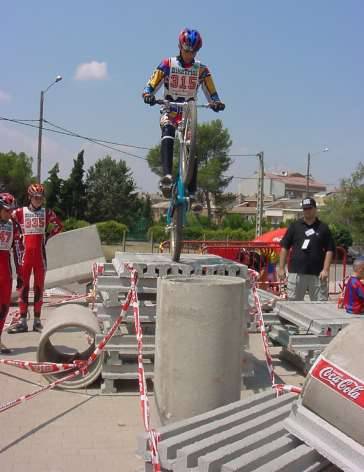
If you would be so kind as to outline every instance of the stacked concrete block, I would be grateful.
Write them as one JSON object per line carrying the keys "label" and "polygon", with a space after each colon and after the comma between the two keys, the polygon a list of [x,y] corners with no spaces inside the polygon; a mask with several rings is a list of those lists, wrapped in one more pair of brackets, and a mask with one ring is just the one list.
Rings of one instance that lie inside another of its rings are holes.
{"label": "stacked concrete block", "polygon": [[[95,311],[102,328],[102,334],[98,335],[96,341],[100,340],[120,314],[120,309],[130,287],[130,273],[127,267],[130,263],[138,272],[138,296],[140,304],[140,317],[144,335],[143,340],[145,347],[145,370],[147,378],[153,378],[157,289],[157,279],[163,277],[226,276],[247,279],[247,267],[243,265],[212,255],[200,255],[190,254],[182,255],[180,263],[172,262],[169,254],[144,254],[116,253],[111,265],[106,263],[104,273],[97,278],[97,292],[99,301],[95,306]],[[113,393],[117,391],[116,381],[120,379],[137,379],[136,343],[133,312],[131,308],[124,319],[120,329],[112,338],[106,346],[105,362],[101,373],[103,381],[102,388],[103,393]],[[243,354],[248,344],[248,330],[244,327],[241,348],[242,358],[244,364]],[[247,296],[242,297],[246,301],[242,309],[242,318],[248,307]],[[245,285],[243,291],[247,290]]]}
{"label": "stacked concrete block", "polygon": [[[267,329],[270,329],[271,325],[280,325],[279,312],[277,308],[277,303],[281,300],[280,297],[273,293],[262,289],[257,289],[257,293],[259,297],[261,305],[263,316],[264,322]],[[256,313],[256,307],[255,298],[252,291],[250,291],[248,300],[250,313],[249,332],[255,333],[260,331],[258,320]]]}
{"label": "stacked concrete block", "polygon": [[312,365],[320,354],[342,329],[355,319],[364,318],[364,316],[350,315],[343,310],[338,308],[335,302],[331,301],[323,302],[300,301],[296,302],[292,301],[278,301],[274,310],[280,323],[275,322],[270,324],[269,336],[272,341],[283,346],[280,356],[285,359],[294,364],[306,374],[310,369]]}
{"label": "stacked concrete block", "polygon": [[303,331],[318,335],[326,335],[330,332],[330,336],[335,336],[345,326],[349,324],[350,320],[357,318],[357,315],[353,315],[346,313],[346,311],[337,307],[337,303],[332,301],[323,302],[291,301],[277,302],[277,307],[280,318],[289,322],[295,325]]}
{"label": "stacked concrete block", "polygon": [[[287,418],[295,397],[289,394],[276,398],[274,393],[267,392],[253,396],[246,400],[241,400],[194,417],[159,428],[160,441],[158,445],[158,450],[163,472],[235,472],[239,471],[244,472],[256,471],[265,472],[308,472],[324,470],[330,462],[312,448],[289,434],[283,425],[283,420]],[[145,471],[152,471],[148,447],[147,434],[138,436],[138,453],[146,460]]]}

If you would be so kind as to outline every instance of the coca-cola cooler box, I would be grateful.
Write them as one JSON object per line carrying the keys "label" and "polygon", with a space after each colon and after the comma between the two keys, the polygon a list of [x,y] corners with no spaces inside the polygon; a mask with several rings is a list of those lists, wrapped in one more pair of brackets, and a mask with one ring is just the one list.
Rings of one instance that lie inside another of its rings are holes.
{"label": "coca-cola cooler box", "polygon": [[354,320],[339,333],[318,358],[310,370],[305,382],[301,397],[294,405],[290,416],[286,423],[287,429],[313,447],[345,470],[357,470],[364,471],[364,319]]}

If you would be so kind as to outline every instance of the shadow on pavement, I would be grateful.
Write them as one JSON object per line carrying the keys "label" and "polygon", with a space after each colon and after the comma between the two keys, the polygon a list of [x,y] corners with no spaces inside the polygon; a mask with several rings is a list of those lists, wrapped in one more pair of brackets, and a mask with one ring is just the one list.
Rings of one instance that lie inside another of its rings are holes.
{"label": "shadow on pavement", "polygon": [[36,433],[50,424],[56,421],[81,406],[90,401],[93,397],[89,397],[76,405],[70,408],[48,420],[42,423],[36,427],[24,434],[20,437],[7,445],[0,450],[0,455],[23,441],[32,435]]}

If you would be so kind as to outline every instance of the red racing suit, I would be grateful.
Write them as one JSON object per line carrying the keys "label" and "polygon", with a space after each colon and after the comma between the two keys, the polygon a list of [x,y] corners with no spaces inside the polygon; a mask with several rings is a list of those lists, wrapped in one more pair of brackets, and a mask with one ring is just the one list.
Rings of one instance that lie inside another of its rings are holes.
{"label": "red racing suit", "polygon": [[46,267],[46,252],[45,247],[47,240],[62,231],[63,225],[61,221],[56,215],[53,210],[43,208],[35,209],[31,207],[25,207],[16,209],[13,215],[16,220],[20,225],[22,230],[23,238],[24,251],[21,263],[21,286],[19,294],[19,308],[20,312],[23,316],[27,313],[30,283],[30,278],[32,271],[34,278],[34,314],[40,314],[43,301],[43,296]]}
{"label": "red racing suit", "polygon": [[10,257],[11,250],[13,252],[15,266],[18,273],[22,254],[21,232],[19,225],[13,220],[9,218],[9,221],[0,220],[0,335],[1,335],[9,309],[11,299],[12,285],[12,271]]}

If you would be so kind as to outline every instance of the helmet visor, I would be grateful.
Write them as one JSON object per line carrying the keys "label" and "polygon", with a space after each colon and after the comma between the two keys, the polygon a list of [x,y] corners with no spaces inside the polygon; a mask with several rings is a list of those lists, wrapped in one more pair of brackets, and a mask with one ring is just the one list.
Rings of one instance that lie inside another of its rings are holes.
{"label": "helmet visor", "polygon": [[189,45],[185,44],[181,44],[181,49],[185,50],[184,51],[193,53],[197,53],[197,50],[193,47]]}

